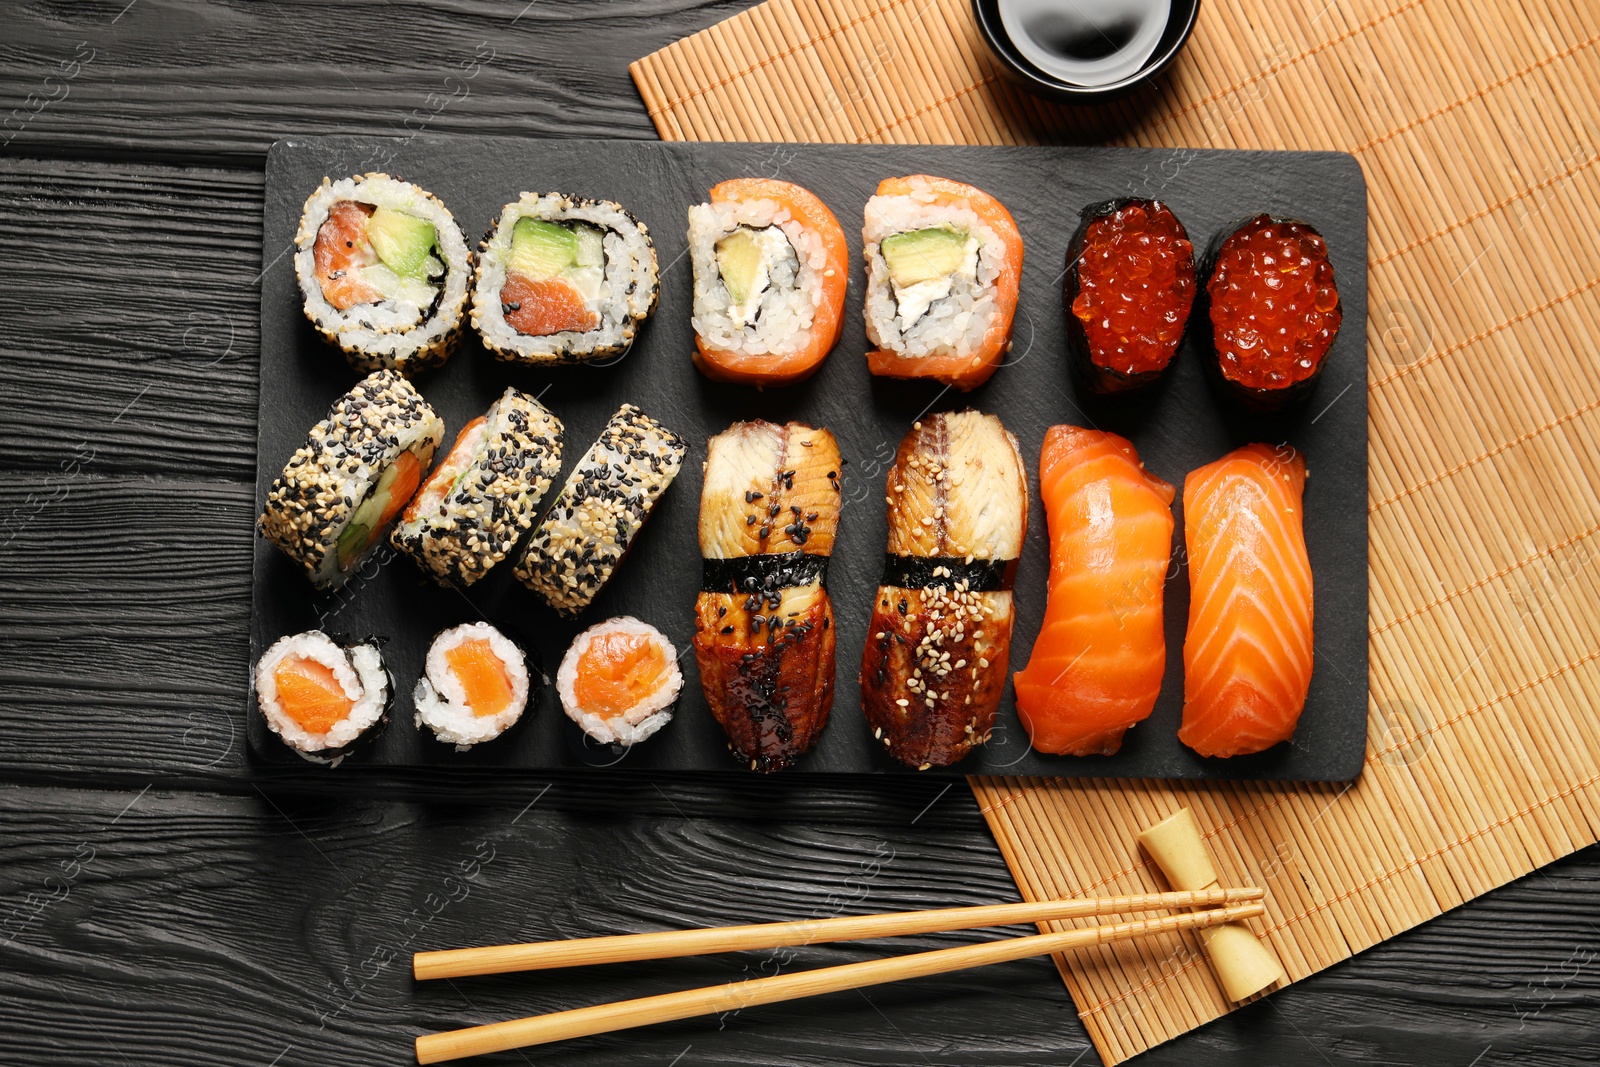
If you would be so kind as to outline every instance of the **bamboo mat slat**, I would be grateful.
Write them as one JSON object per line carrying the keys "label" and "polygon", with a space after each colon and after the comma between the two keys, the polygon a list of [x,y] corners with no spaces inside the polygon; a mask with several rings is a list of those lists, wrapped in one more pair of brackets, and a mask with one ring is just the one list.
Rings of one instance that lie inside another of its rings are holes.
{"label": "bamboo mat slat", "polygon": [[[1189,47],[1162,83],[1107,107],[1077,110],[1040,103],[1005,83],[978,37],[965,0],[772,0],[634,63],[631,73],[663,139],[1005,144],[1078,142],[1162,146],[1340,149],[1356,154],[1369,180],[1370,620],[1369,744],[1364,774],[1351,788],[991,778],[970,782],[1024,897],[1151,891],[1159,886],[1134,843],[1135,832],[1185,804],[1195,809],[1226,882],[1267,884],[1269,914],[1257,925],[1297,980],[1600,838],[1600,390],[1600,225],[1600,7],[1549,0],[1356,0],[1207,2]],[[1179,936],[1094,949],[1057,962],[1101,1057],[1113,1064],[1229,1011],[1194,938]]]}

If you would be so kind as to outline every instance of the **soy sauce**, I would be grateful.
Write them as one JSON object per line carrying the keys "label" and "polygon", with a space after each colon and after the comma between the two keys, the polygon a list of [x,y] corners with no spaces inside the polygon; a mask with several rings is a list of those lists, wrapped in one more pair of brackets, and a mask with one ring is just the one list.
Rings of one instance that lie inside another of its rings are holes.
{"label": "soy sauce", "polygon": [[1171,0],[997,0],[1003,28],[1024,57],[1047,74],[1074,85],[1099,86],[1119,82],[1137,73],[1149,60],[1161,38],[1171,13]]}

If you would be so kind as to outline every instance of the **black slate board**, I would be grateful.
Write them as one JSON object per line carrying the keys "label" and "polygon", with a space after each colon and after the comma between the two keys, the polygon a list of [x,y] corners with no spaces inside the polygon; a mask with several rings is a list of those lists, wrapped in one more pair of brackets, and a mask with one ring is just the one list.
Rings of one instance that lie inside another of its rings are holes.
{"label": "black slate board", "polygon": [[[324,178],[382,169],[404,143],[404,176],[439,195],[471,238],[520,192],[558,190],[619,201],[649,225],[662,264],[661,305],[628,356],[611,366],[537,371],[498,364],[471,338],[448,365],[418,382],[453,434],[510,384],[536,395],[566,422],[568,471],[622,401],[634,402],[695,443],[685,466],[611,584],[577,621],[561,620],[501,567],[466,594],[435,588],[404,558],[372,566],[340,593],[320,596],[277,549],[256,539],[251,659],[280,635],[316,627],[338,634],[382,637],[396,688],[391,725],[352,760],[383,765],[748,771],[731,758],[701,696],[692,654],[682,656],[686,684],[673,724],[631,752],[594,745],[564,718],[548,686],[522,723],[500,740],[463,755],[414,728],[409,694],[433,632],[485,617],[541,656],[550,675],[574,633],[608,616],[631,613],[653,623],[687,653],[700,569],[695,530],[705,439],[740,418],[798,419],[834,430],[845,456],[845,508],[829,578],[839,629],[835,708],[825,736],[793,773],[903,772],[871,739],[859,709],[855,676],[886,541],[882,478],[900,438],[920,414],[971,406],[998,414],[1019,438],[1033,484],[1030,530],[1018,571],[1012,670],[1025,664],[1045,606],[1049,552],[1037,485],[1037,453],[1048,425],[1072,421],[1130,435],[1148,468],[1180,487],[1186,472],[1249,440],[1285,442],[1307,456],[1306,536],[1315,578],[1316,664],[1308,703],[1293,741],[1253,757],[1207,761],[1179,744],[1182,643],[1188,608],[1187,578],[1177,551],[1166,594],[1168,666],[1158,707],[1113,757],[1051,757],[1031,751],[1007,689],[991,742],[952,770],[961,773],[1111,777],[1345,781],[1360,773],[1367,714],[1365,183],[1354,157],[1338,153],[1040,147],[1014,148],[621,142],[419,137],[409,141],[334,137],[279,141],[268,155],[261,304],[262,344],[257,500],[315,421],[359,376],[305,323],[289,253],[303,199]],[[1060,275],[1081,207],[1114,196],[1159,196],[1182,218],[1198,251],[1227,226],[1259,210],[1305,218],[1322,230],[1337,274],[1346,317],[1318,390],[1302,412],[1274,422],[1231,416],[1207,387],[1190,340],[1161,391],[1134,404],[1109,405],[1078,394],[1065,363]],[[882,177],[918,171],[969,181],[1001,199],[1016,217],[1028,250],[1011,356],[987,384],[967,396],[931,383],[875,380],[865,368],[859,226],[863,205]],[[843,339],[819,372],[799,386],[770,390],[712,383],[693,370],[685,212],[719,180],[754,174],[806,185],[830,204],[850,237],[852,274]],[[298,762],[246,707],[252,752],[270,763]],[[1182,546],[1181,491],[1174,543]]]}

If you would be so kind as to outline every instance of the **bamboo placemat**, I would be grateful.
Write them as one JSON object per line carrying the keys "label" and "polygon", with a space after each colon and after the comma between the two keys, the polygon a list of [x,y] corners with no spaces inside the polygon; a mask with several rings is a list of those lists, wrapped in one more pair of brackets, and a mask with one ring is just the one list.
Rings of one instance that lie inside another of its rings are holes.
{"label": "bamboo placemat", "polygon": [[[966,0],[772,0],[634,63],[633,77],[664,139],[1001,143],[1068,140],[1174,147],[1173,167],[1187,146],[1350,150],[1360,159],[1370,185],[1370,710],[1367,767],[1354,787],[1205,786],[996,778],[971,783],[1025,897],[1157,888],[1133,841],[1135,831],[1188,804],[1204,827],[1226,881],[1263,882],[1272,890],[1262,930],[1296,980],[1577,849],[1600,837],[1600,583],[1593,565],[1600,556],[1600,366],[1592,347],[1600,332],[1600,8],[1539,0],[1336,0],[1322,7],[1281,0],[1205,3],[1193,39],[1162,85],[1111,107],[1080,111],[1039,103],[1004,82],[973,27]],[[1078,955],[1060,968],[1102,1058],[1114,1064],[1228,1011],[1194,939],[1174,937]]]}

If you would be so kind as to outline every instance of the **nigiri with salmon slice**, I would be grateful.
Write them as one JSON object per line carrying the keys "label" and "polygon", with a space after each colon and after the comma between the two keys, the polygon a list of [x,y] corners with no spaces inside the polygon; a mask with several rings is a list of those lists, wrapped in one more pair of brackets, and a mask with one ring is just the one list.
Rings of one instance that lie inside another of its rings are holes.
{"label": "nigiri with salmon slice", "polygon": [[1191,599],[1185,646],[1185,697],[1179,739],[1202,756],[1229,757],[1263,751],[1292,737],[1307,698],[1313,666],[1313,589],[1311,568],[1303,534],[1302,503],[1306,472],[1303,456],[1290,447],[1249,444],[1187,475],[1183,503]]}
{"label": "nigiri with salmon slice", "polygon": [[998,200],[974,186],[944,178],[916,175],[884,179],[866,205],[863,238],[868,277],[865,313],[870,373],[891,378],[929,378],[967,392],[992,376],[1009,349],[1023,263],[1023,241],[1012,215]]}
{"label": "nigiri with salmon slice", "polygon": [[1120,748],[1125,730],[1149,716],[1160,693],[1165,664],[1163,593],[1172,542],[1174,487],[1144,469],[1132,443],[1115,434],[1063,425],[1048,430],[1041,453],[1040,482],[1050,537],[1049,597],[1044,621],[1026,668],[1014,677],[1018,713],[1035,749],[1051,754],[1111,755]]}
{"label": "nigiri with salmon slice", "polygon": [[744,178],[723,181],[711,189],[709,202],[689,208],[688,238],[695,278],[693,321],[697,346],[693,362],[710,379],[764,386],[787,385],[812,375],[840,338],[849,273],[847,241],[836,217],[818,197],[803,187],[776,179]]}

